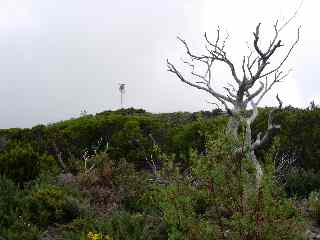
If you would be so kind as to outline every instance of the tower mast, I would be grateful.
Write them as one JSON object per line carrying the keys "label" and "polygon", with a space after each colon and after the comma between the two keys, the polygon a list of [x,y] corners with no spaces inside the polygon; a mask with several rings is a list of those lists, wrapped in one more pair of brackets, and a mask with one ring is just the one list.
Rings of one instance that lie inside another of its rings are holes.
{"label": "tower mast", "polygon": [[121,97],[121,108],[125,107],[124,106],[124,100],[125,88],[125,84],[123,83],[119,83],[119,89]]}

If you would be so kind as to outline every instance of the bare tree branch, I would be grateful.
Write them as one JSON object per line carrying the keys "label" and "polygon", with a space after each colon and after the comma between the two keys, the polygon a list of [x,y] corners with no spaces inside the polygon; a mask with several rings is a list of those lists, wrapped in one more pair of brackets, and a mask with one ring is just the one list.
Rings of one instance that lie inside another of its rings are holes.
{"label": "bare tree branch", "polygon": [[[191,79],[190,80],[183,76],[173,64],[167,60],[168,71],[174,73],[180,80],[188,85],[209,93],[223,105],[230,117],[228,125],[228,131],[235,139],[239,139],[239,134],[240,124],[244,123],[245,129],[245,144],[249,147],[252,162],[256,169],[256,178],[257,186],[259,186],[263,172],[262,167],[255,154],[255,150],[266,143],[280,126],[273,123],[273,119],[274,111],[282,108],[282,103],[278,96],[279,107],[271,110],[268,116],[268,128],[264,134],[259,133],[254,141],[252,141],[251,125],[258,115],[258,106],[267,93],[273,88],[275,84],[287,77],[290,71],[286,72],[282,68],[298,43],[300,39],[300,25],[297,30],[297,37],[291,44],[277,64],[274,64],[275,60],[275,56],[279,54],[284,45],[280,38],[280,33],[295,17],[302,4],[303,0],[295,13],[284,24],[280,25],[278,19],[273,26],[273,34],[266,49],[262,49],[261,44],[261,22],[257,25],[253,34],[253,39],[252,48],[248,46],[250,53],[244,56],[240,65],[242,73],[238,74],[234,64],[227,55],[225,45],[229,35],[223,40],[221,38],[221,31],[218,27],[215,41],[210,41],[206,33],[204,34],[205,44],[205,54],[200,55],[192,53],[186,41],[179,37],[178,38],[185,48],[187,56],[192,60],[183,62],[191,69]],[[212,85],[212,80],[213,66],[217,63],[221,63],[227,66],[231,73],[232,79],[236,84],[227,83],[228,85],[222,88],[227,92],[221,93],[215,90]],[[250,102],[252,109],[250,116],[247,116],[247,109]],[[242,76],[241,79],[237,76]]]}
{"label": "bare tree branch", "polygon": [[232,112],[230,108],[228,107],[227,102],[232,103],[233,100],[229,97],[223,95],[213,90],[209,84],[205,85],[207,86],[202,86],[198,84],[196,84],[185,79],[180,72],[176,69],[174,65],[169,62],[169,60],[167,60],[168,71],[173,73],[176,74],[181,81],[191,86],[201,90],[205,91],[209,93],[223,104],[226,109],[230,109],[228,111]]}
{"label": "bare tree branch", "polygon": [[283,104],[278,95],[276,97],[279,104],[278,108],[274,108],[269,112],[268,119],[268,127],[266,132],[262,138],[261,140],[261,133],[259,133],[257,138],[255,142],[252,145],[252,149],[254,150],[262,146],[268,142],[273,134],[274,134],[274,131],[279,129],[282,127],[279,125],[277,125],[273,123],[273,115],[276,110],[281,109],[282,109],[282,104]]}
{"label": "bare tree branch", "polygon": [[279,29],[279,32],[283,30],[298,14],[298,13],[302,6],[304,2],[304,0],[301,0],[301,1],[295,12],[293,14]]}
{"label": "bare tree branch", "polygon": [[259,78],[262,78],[271,74],[279,70],[283,65],[286,61],[290,55],[292,51],[299,41],[300,37],[300,32],[301,26],[299,26],[297,32],[297,37],[295,41],[291,46],[289,50],[280,63],[277,67],[270,71],[266,73],[259,76]]}

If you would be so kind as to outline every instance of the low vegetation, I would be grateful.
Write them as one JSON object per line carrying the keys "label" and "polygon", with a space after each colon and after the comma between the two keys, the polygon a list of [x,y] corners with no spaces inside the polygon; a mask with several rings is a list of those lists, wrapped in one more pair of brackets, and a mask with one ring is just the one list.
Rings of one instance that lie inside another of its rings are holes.
{"label": "low vegetation", "polygon": [[[228,120],[221,112],[151,114],[142,110],[128,109],[85,116],[46,126],[42,125],[29,129],[9,129],[0,131],[0,236],[5,239],[23,239],[27,240],[52,238],[76,240],[111,239],[287,239],[304,239],[309,216],[319,222],[319,169],[320,110],[316,107],[303,110],[288,107],[275,114],[275,121],[283,123],[275,139],[259,150],[257,156],[263,164],[264,173],[261,185],[257,190],[253,173],[255,169],[250,160],[242,139],[234,140],[224,130]],[[260,109],[261,113],[255,121],[253,127],[254,132],[265,131],[267,124],[265,116],[270,109]],[[308,202],[302,208],[299,203],[304,201]],[[243,150],[235,153],[235,148]]]}

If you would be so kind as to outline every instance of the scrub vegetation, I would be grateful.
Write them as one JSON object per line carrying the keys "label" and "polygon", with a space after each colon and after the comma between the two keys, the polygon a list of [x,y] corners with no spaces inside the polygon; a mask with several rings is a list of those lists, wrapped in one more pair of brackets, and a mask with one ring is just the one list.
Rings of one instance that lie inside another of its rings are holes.
{"label": "scrub vegetation", "polygon": [[[256,189],[255,168],[242,138],[235,139],[226,132],[229,118],[221,111],[191,113],[182,112],[166,114],[152,114],[140,109],[123,109],[116,111],[109,111],[60,122],[46,126],[41,125],[28,129],[8,129],[0,131],[1,146],[0,159],[0,236],[5,239],[157,239],[303,239],[310,220],[319,221],[320,167],[319,163],[320,109],[313,104],[308,109],[284,108],[274,113],[274,121],[283,126],[272,140],[257,152],[257,156],[263,167],[264,171],[260,187]],[[272,108],[262,108],[251,129],[254,133],[266,131],[268,115]],[[239,148],[243,150],[234,152]]]}

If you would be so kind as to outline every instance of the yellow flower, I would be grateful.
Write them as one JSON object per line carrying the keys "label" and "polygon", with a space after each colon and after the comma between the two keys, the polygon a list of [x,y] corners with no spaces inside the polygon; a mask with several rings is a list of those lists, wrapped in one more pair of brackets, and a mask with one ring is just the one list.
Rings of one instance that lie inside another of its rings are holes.
{"label": "yellow flower", "polygon": [[102,233],[95,233],[90,231],[89,233],[88,231],[87,238],[89,240],[112,240],[114,239],[110,236],[109,235],[103,236]]}
{"label": "yellow flower", "polygon": [[94,233],[90,231],[87,235],[88,240],[101,240],[102,239],[102,235],[97,233]]}

